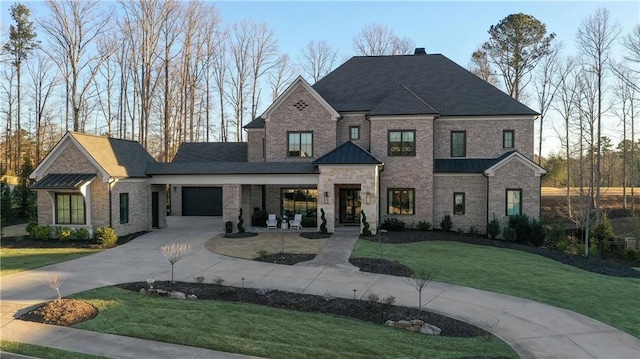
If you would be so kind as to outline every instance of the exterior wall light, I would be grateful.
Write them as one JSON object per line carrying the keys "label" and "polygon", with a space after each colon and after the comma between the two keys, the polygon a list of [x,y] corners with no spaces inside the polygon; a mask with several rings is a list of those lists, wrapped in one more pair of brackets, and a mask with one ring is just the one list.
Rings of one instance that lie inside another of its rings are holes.
{"label": "exterior wall light", "polygon": [[371,194],[370,192],[366,192],[366,204],[370,204],[371,202]]}

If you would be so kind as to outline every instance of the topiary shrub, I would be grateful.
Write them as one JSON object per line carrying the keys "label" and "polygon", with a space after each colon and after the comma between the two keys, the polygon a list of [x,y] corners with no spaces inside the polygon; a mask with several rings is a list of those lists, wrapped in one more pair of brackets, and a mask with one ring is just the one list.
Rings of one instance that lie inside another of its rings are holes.
{"label": "topiary shrub", "polygon": [[320,232],[324,234],[325,234],[328,232],[326,224],[327,224],[327,219],[326,221],[325,213],[323,208],[321,208],[321,219]]}
{"label": "topiary shrub", "polygon": [[431,230],[432,226],[431,223],[424,221],[419,221],[417,225],[416,224],[416,229],[420,231],[427,231]]}
{"label": "topiary shrub", "polygon": [[42,226],[38,225],[37,225],[32,228],[32,229],[30,234],[33,239],[45,241],[49,239],[51,235],[51,227],[47,225]]}
{"label": "topiary shrub", "polygon": [[367,219],[364,211],[361,211],[362,221],[363,224],[362,235],[366,237],[370,237],[372,234],[371,232],[369,222],[368,224]]}
{"label": "topiary shrub", "polygon": [[107,248],[114,247],[117,243],[118,237],[116,231],[112,228],[107,226],[105,227],[101,227],[96,230],[95,235],[96,239],[103,247]]}
{"label": "topiary shrub", "polygon": [[500,233],[500,223],[496,218],[494,213],[492,221],[491,219],[487,225],[487,234],[488,234],[490,238],[495,239]]}
{"label": "topiary shrub", "polygon": [[440,228],[446,232],[450,232],[453,226],[451,218],[452,217],[448,214],[446,214],[440,223]]}
{"label": "topiary shrub", "polygon": [[226,221],[225,224],[225,233],[232,233],[233,231],[233,222],[231,221]]}
{"label": "topiary shrub", "polygon": [[405,222],[393,217],[391,218],[386,218],[383,223],[381,228],[385,229],[389,231],[403,231],[405,228]]}
{"label": "topiary shrub", "polygon": [[243,226],[244,221],[243,216],[243,212],[241,208],[239,211],[239,212],[237,228],[239,233],[244,233],[245,231],[244,227]]}
{"label": "topiary shrub", "polygon": [[510,242],[516,242],[518,238],[517,237],[517,233],[515,229],[510,227],[505,227],[503,230],[502,235],[505,241]]}
{"label": "topiary shrub", "polygon": [[88,240],[90,235],[88,230],[84,228],[78,228],[73,231],[72,237],[74,240],[83,241]]}

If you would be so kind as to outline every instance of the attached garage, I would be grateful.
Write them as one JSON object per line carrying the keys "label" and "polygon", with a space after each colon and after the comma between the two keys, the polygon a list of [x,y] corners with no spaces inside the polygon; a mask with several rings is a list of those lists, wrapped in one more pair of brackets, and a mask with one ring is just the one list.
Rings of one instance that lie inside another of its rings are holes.
{"label": "attached garage", "polygon": [[182,187],[182,216],[222,216],[222,187]]}

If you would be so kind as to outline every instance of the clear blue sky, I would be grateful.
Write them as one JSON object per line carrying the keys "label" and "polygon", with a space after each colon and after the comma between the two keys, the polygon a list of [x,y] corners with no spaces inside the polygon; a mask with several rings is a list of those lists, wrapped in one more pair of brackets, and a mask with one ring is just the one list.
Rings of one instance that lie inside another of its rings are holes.
{"label": "clear blue sky", "polygon": [[[417,47],[425,47],[428,53],[441,53],[464,67],[468,67],[470,53],[488,39],[488,28],[510,14],[522,12],[532,15],[547,25],[547,31],[556,33],[557,39],[563,43],[565,54],[575,54],[575,35],[581,23],[599,7],[609,8],[612,19],[620,24],[624,35],[640,22],[640,1],[494,1],[451,1],[447,2],[425,1],[400,2],[380,1],[354,1],[348,2],[326,1],[218,1],[217,5],[225,25],[244,19],[267,23],[274,31],[279,43],[281,53],[288,53],[295,62],[302,48],[309,40],[326,40],[331,47],[339,50],[339,63],[353,55],[353,37],[367,24],[375,22],[389,26],[399,36],[413,39]],[[545,144],[543,153],[554,151],[560,145],[550,124],[545,128]],[[10,21],[9,8],[15,1],[0,0],[3,37]],[[47,11],[41,1],[22,1],[32,9],[34,17],[45,15]],[[616,133],[616,121],[612,118],[604,125],[604,134],[617,139],[621,135]],[[618,46],[612,57],[620,58],[623,50]],[[105,1],[105,5],[118,5],[113,2]]]}

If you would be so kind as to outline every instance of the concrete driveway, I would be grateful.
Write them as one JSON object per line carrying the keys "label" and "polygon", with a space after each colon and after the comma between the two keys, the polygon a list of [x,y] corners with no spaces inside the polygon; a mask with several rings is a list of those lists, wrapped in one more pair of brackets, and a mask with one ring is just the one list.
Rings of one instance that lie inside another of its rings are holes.
{"label": "concrete driveway", "polygon": [[[365,298],[372,292],[382,297],[394,295],[397,305],[416,306],[417,294],[404,278],[319,266],[284,266],[226,257],[212,253],[205,248],[205,241],[223,232],[221,218],[201,217],[170,217],[168,228],[153,231],[126,244],[106,251],[67,262],[6,276],[0,278],[0,291],[2,315],[2,338],[8,338],[6,331],[11,324],[15,310],[55,298],[56,294],[46,283],[53,273],[61,272],[65,278],[62,288],[63,296],[103,286],[132,281],[144,281],[146,277],[153,276],[158,280],[170,280],[170,266],[158,248],[167,243],[189,243],[190,253],[175,265],[175,280],[192,281],[195,276],[204,276],[207,283],[220,276],[229,285],[275,289],[316,294],[330,293],[334,296],[351,298],[356,288],[358,297]],[[523,299],[444,283],[432,282],[423,293],[423,302],[428,310],[466,321],[491,331],[514,348],[522,358],[603,358],[640,359],[640,340],[603,323],[570,311]]]}

